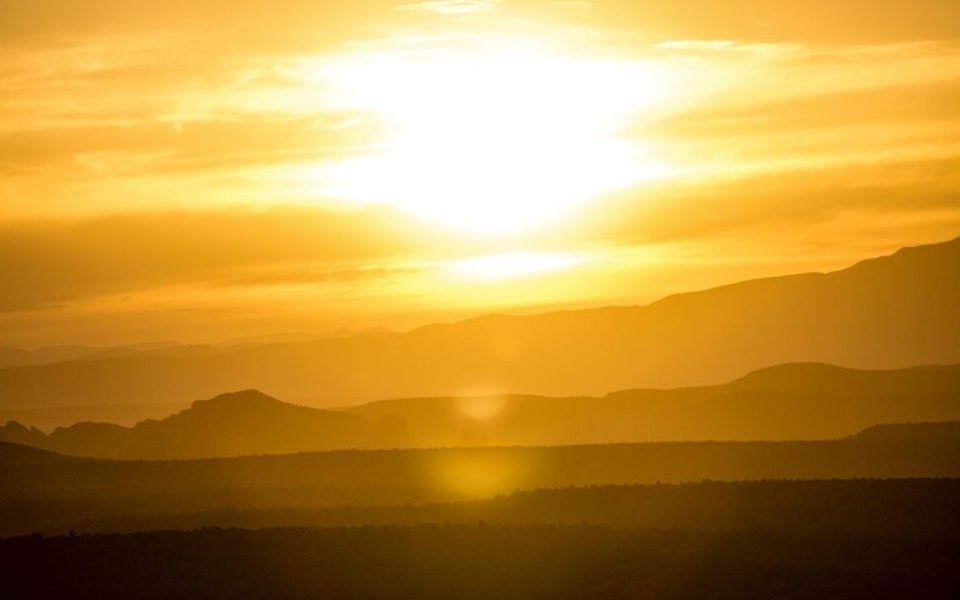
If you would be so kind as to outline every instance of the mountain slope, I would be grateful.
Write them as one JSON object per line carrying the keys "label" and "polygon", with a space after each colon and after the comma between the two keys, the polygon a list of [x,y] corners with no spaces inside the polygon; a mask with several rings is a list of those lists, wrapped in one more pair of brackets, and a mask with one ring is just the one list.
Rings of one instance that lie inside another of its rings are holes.
{"label": "mountain slope", "polygon": [[[173,513],[182,513],[181,527],[198,528],[207,525],[258,527],[277,523],[275,509],[340,507],[326,525],[360,525],[344,507],[406,505],[508,494],[514,491],[551,488],[735,480],[960,477],[960,442],[956,439],[926,439],[920,435],[896,440],[853,439],[811,442],[704,442],[534,447],[320,452],[283,455],[176,461],[117,461],[61,457],[56,461],[4,468],[2,444],[0,454],[0,537],[54,529],[96,526],[95,521],[140,522],[139,528],[170,528]],[[484,514],[476,513],[468,522],[498,520],[504,513],[496,510]],[[838,511],[858,511],[858,505],[839,504]],[[217,511],[228,520],[211,522],[211,511]],[[641,507],[631,503],[622,512],[631,514]],[[568,502],[559,502],[556,508],[571,507]],[[955,500],[948,505],[956,515]]]}
{"label": "mountain slope", "polygon": [[938,440],[960,442],[960,421],[948,421],[946,422],[923,422],[917,423],[883,424],[872,426],[850,437],[849,439],[858,440],[896,442],[914,440]]}
{"label": "mountain slope", "polygon": [[419,398],[382,401],[331,411],[283,403],[254,390],[220,395],[160,421],[146,420],[131,428],[105,423],[80,423],[47,433],[13,422],[0,428],[0,439],[74,455],[114,458],[191,458],[374,447],[531,446],[666,441],[733,440],[807,440],[840,438],[880,423],[936,422],[960,420],[960,365],[921,367],[889,371],[861,371],[820,364],[790,364],[762,369],[723,385],[669,390],[626,390],[599,397],[552,397],[516,395]]}
{"label": "mountain slope", "polygon": [[344,409],[369,419],[400,418],[406,423],[414,440],[418,445],[437,446],[465,444],[514,445],[548,445],[659,441],[724,440],[787,440],[839,438],[879,423],[960,420],[960,365],[923,367],[882,371],[862,371],[821,364],[786,364],[759,370],[723,385],[667,390],[639,389],[614,392],[601,397],[550,397],[511,395],[464,398],[418,398],[381,401]]}
{"label": "mountain slope", "polygon": [[129,459],[157,459],[223,457],[260,454],[277,454],[348,448],[368,448],[403,443],[402,423],[390,419],[377,424],[358,416],[283,403],[254,390],[219,395],[211,400],[193,402],[191,407],[165,419],[144,421],[131,428],[105,423],[80,423],[45,434],[37,430],[28,430],[14,422],[0,428],[0,438],[77,456]]}
{"label": "mountain slope", "polygon": [[79,464],[77,458],[62,455],[22,444],[0,441],[0,473],[12,469],[28,469],[36,467],[51,465],[59,465],[65,463]]}
{"label": "mountain slope", "polygon": [[595,395],[631,387],[673,387],[718,383],[769,365],[792,362],[822,362],[863,369],[884,369],[960,362],[960,244],[960,240],[906,249],[829,274],[804,274],[757,280],[669,297],[644,307],[620,307],[563,312],[523,317],[493,315],[447,325],[434,325],[388,337],[359,336],[302,343],[272,344],[203,356],[132,356],[0,369],[0,408],[162,402],[212,396],[225,389],[264,388],[282,398],[328,406],[378,398],[462,395],[473,390],[550,395]]}

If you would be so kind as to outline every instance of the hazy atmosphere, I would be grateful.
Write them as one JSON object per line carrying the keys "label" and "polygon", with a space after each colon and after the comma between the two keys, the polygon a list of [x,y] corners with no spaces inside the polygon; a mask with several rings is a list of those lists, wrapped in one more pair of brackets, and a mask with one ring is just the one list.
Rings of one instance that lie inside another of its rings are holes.
{"label": "hazy atmosphere", "polygon": [[0,598],[308,600],[777,600],[960,599],[960,26],[958,0],[867,1],[268,0],[0,0]]}
{"label": "hazy atmosphere", "polygon": [[383,327],[399,330],[491,312],[529,313],[592,306],[645,304],[669,294],[764,276],[837,269],[908,245],[944,241],[960,235],[960,6],[949,0],[873,3],[781,2],[768,6],[745,1],[656,3],[438,0],[418,3],[274,1],[129,3],[120,1],[36,0],[0,4],[0,321],[3,345],[28,348],[64,344],[111,345],[160,340],[212,342],[253,335]]}

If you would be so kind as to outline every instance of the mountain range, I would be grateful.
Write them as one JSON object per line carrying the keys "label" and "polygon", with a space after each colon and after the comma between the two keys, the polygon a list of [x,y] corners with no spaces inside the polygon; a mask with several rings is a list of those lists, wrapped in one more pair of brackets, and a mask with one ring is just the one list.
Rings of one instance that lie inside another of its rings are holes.
{"label": "mountain range", "polygon": [[48,435],[37,429],[10,422],[0,428],[0,439],[72,455],[106,458],[140,459],[203,458],[263,454],[279,454],[347,448],[369,448],[408,445],[402,427],[396,426],[397,420],[383,419],[378,423],[347,413],[318,409],[281,402],[254,390],[219,395],[211,400],[194,402],[189,408],[161,420],[147,419],[130,428],[108,423],[81,422],[68,427],[58,428]]}
{"label": "mountain range", "polygon": [[170,340],[106,347],[75,345],[54,346],[27,350],[12,347],[0,346],[0,368],[20,366],[34,366],[74,360],[93,360],[129,356],[199,356],[210,355],[238,349],[247,349],[264,345],[280,343],[300,343],[326,339],[363,336],[389,336],[393,334],[390,330],[382,328],[373,328],[357,331],[342,329],[321,333],[285,333],[237,338],[230,339],[216,344],[184,344]]}
{"label": "mountain range", "polygon": [[80,423],[48,433],[13,422],[0,427],[0,440],[80,456],[121,459],[178,459],[290,453],[340,449],[482,446],[545,446],[670,441],[732,440],[835,440],[877,424],[960,421],[960,365],[923,367],[883,371],[861,371],[820,364],[790,364],[762,369],[723,385],[669,390],[636,389],[611,393],[601,397],[549,397],[522,395],[416,398],[374,402],[338,410],[325,410],[285,403],[254,390],[219,395],[161,420],[146,420],[131,428],[108,423]]}
{"label": "mountain range", "polygon": [[473,444],[506,445],[552,445],[598,443],[713,440],[806,440],[839,438],[876,424],[960,420],[960,365],[919,367],[896,370],[869,371],[848,369],[831,365],[807,363],[766,367],[722,385],[662,390],[654,389],[623,390],[596,397],[501,396],[405,399],[374,402],[347,409],[351,413],[373,420],[391,417],[403,419],[413,441],[426,446]]}
{"label": "mountain range", "polygon": [[557,396],[604,394],[610,390],[644,387],[664,388],[718,384],[750,371],[781,363],[820,362],[861,369],[892,369],[928,364],[960,363],[960,238],[943,243],[902,249],[889,256],[864,261],[838,272],[801,274],[748,281],[712,289],[671,296],[646,306],[613,307],[525,316],[490,315],[456,323],[431,325],[401,334],[358,335],[302,342],[243,345],[198,353],[146,352],[0,369],[0,409],[182,402],[217,395],[225,390],[260,389],[285,400],[322,407],[340,406],[384,398],[516,393]]}

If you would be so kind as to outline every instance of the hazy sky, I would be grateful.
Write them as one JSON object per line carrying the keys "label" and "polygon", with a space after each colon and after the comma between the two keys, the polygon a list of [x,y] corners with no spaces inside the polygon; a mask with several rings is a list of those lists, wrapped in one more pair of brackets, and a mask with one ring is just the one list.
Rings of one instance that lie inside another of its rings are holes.
{"label": "hazy sky", "polygon": [[166,339],[209,341],[261,333],[383,326],[401,328],[495,311],[521,313],[570,307],[646,303],[664,295],[759,276],[841,268],[859,259],[960,234],[960,3],[954,1],[759,2],[752,0],[632,2],[432,0],[426,2],[267,0],[132,2],[125,0],[0,0],[0,345],[104,344]]}

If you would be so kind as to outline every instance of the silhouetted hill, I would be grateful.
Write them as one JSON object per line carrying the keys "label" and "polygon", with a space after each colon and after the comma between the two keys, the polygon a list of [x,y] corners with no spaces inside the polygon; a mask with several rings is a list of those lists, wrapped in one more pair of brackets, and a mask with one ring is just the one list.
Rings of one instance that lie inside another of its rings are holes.
{"label": "silhouetted hill", "polygon": [[372,419],[399,417],[407,423],[416,445],[436,446],[484,443],[491,445],[536,445],[654,441],[831,439],[845,436],[874,424],[888,422],[960,420],[960,365],[920,367],[885,371],[862,371],[821,364],[792,364],[766,368],[719,386],[665,390],[627,390],[596,397],[546,397],[513,395],[467,398],[426,398],[379,401],[345,410]]}
{"label": "silhouetted hill", "polygon": [[960,443],[960,421],[943,422],[908,423],[898,424],[881,424],[870,427],[854,435],[849,439],[879,441],[928,440],[942,440]]}
{"label": "silhouetted hill", "polygon": [[73,462],[80,459],[43,450],[26,445],[0,441],[0,471],[13,468],[19,468],[67,462]]}
{"label": "silhouetted hill", "polygon": [[[310,523],[329,525],[429,522],[590,522],[614,525],[656,525],[657,512],[643,514],[643,497],[629,494],[623,503],[604,493],[584,504],[576,498],[592,497],[588,492],[543,498],[535,494],[488,505],[486,510],[398,509],[380,513],[362,507],[414,505],[465,499],[491,498],[517,491],[572,487],[776,479],[960,478],[960,444],[957,440],[916,438],[895,440],[852,439],[816,442],[703,442],[568,446],[558,447],[362,450],[195,460],[153,461],[122,461],[76,458],[7,465],[0,473],[0,536],[35,532],[112,530],[178,527],[213,525],[253,527]],[[855,513],[850,519],[864,517],[871,498],[841,491],[871,487],[853,485],[837,489],[850,498],[831,507],[836,515]],[[798,520],[817,519],[813,506],[801,508],[804,501],[825,501],[821,494],[809,492],[801,502],[788,492],[774,504],[794,503]],[[685,519],[708,519],[707,515],[722,509],[745,488],[733,486],[724,491],[710,511],[687,510]],[[654,490],[651,496],[670,499],[671,493]],[[698,494],[691,490],[683,504],[691,505]],[[658,505],[668,509],[676,504],[668,500]],[[953,497],[949,506],[958,519]],[[631,518],[631,504],[639,514]],[[951,530],[960,532],[956,519]],[[672,523],[665,515],[662,524]]]}
{"label": "silhouetted hill", "polygon": [[12,421],[29,424],[45,431],[51,431],[58,427],[64,427],[81,422],[100,422],[131,426],[148,419],[162,419],[188,407],[191,403],[185,400],[178,402],[100,405],[47,407],[12,410],[0,410],[0,424]]}
{"label": "silhouetted hill", "polygon": [[116,458],[190,458],[296,452],[345,448],[544,445],[714,440],[791,440],[838,439],[876,424],[960,420],[960,365],[920,367],[887,371],[861,371],[820,364],[792,364],[762,369],[723,385],[669,390],[626,390],[599,397],[551,397],[516,395],[449,398],[419,398],[382,401],[331,411],[288,404],[253,391],[218,396],[165,419],[144,421],[131,428],[107,423],[82,423],[56,429],[50,434],[12,422],[0,428],[0,439],[76,455]]}
{"label": "silhouetted hill", "polygon": [[927,365],[901,369],[871,370],[854,369],[819,363],[795,363],[770,366],[756,370],[723,386],[730,390],[758,390],[792,392],[842,393],[960,393],[960,365]]}
{"label": "silhouetted hill", "polygon": [[225,389],[266,388],[279,397],[319,405],[341,405],[361,399],[461,395],[474,389],[545,395],[596,395],[615,389],[716,384],[756,369],[779,363],[820,362],[865,370],[960,362],[960,301],[960,244],[960,240],[906,249],[829,274],[803,274],[749,281],[703,291],[676,295],[642,307],[617,307],[526,316],[488,316],[448,325],[433,325],[395,336],[357,336],[300,343],[273,344],[195,356],[140,355],[0,369],[0,408],[163,402],[214,395]]}
{"label": "silhouetted hill", "polygon": [[866,600],[920,598],[927,600],[954,600],[960,581],[956,567],[960,546],[956,540],[835,533],[796,534],[618,529],[581,525],[568,526],[471,524],[409,527],[227,529],[206,528],[195,531],[165,531],[122,535],[34,536],[0,541],[0,561],[12,575],[0,581],[4,598],[70,598],[79,600],[176,599],[217,598],[226,600],[271,599],[468,600],[554,598],[569,600],[683,600],[716,599]]}
{"label": "silhouetted hill", "polygon": [[377,424],[357,416],[284,403],[254,390],[219,395],[211,400],[193,402],[191,407],[165,419],[144,421],[131,428],[105,423],[81,423],[55,430],[48,435],[36,429],[29,430],[18,423],[9,423],[0,429],[0,438],[79,456],[131,459],[197,458],[259,454],[276,454],[346,448],[369,448],[402,441],[402,423],[387,421]]}
{"label": "silhouetted hill", "polygon": [[149,515],[115,515],[64,523],[42,532],[46,535],[68,532],[90,533],[231,527],[256,528],[286,526],[349,527],[376,525],[470,524],[511,525],[531,524],[572,525],[585,524],[624,528],[642,528],[808,534],[872,534],[960,540],[960,518],[955,503],[960,494],[960,479],[921,479],[844,479],[822,480],[705,481],[674,484],[587,486],[522,491],[483,500],[373,506],[239,508]]}

